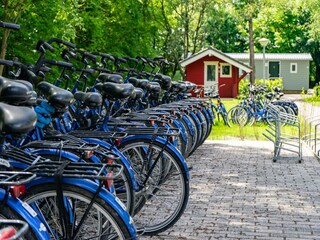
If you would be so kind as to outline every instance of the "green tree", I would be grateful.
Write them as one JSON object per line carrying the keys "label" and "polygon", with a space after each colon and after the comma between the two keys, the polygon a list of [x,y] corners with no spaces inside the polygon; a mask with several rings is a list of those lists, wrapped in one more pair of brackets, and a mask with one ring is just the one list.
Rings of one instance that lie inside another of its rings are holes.
{"label": "green tree", "polygon": [[[31,1],[29,0],[20,0],[22,1],[16,0],[4,0],[3,5],[3,9],[1,9],[0,13],[4,22],[17,23],[20,18],[22,12],[28,9],[30,5]],[[0,59],[5,59],[6,57],[7,52],[8,40],[11,30],[9,29],[3,29],[2,36],[2,41],[0,55]],[[4,65],[0,65],[0,75],[2,75]]]}
{"label": "green tree", "polygon": [[221,4],[219,5],[215,5],[210,11],[204,27],[204,31],[206,34],[206,43],[213,46],[223,52],[243,52],[248,50],[248,46],[246,42],[246,36],[243,35],[241,30],[239,26],[242,22],[230,11],[230,7]]}

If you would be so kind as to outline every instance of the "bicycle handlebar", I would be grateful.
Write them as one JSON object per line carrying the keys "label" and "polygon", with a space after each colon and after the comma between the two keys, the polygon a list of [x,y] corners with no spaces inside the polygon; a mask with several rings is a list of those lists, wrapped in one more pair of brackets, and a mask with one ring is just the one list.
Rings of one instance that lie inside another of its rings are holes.
{"label": "bicycle handlebar", "polygon": [[92,54],[97,55],[110,60],[113,61],[115,61],[115,58],[112,56],[108,54],[97,52],[92,52]]}
{"label": "bicycle handlebar", "polygon": [[95,62],[97,59],[97,57],[93,54],[82,50],[76,49],[76,52],[79,52],[82,56],[83,54],[83,57],[87,58]]}
{"label": "bicycle handlebar", "polygon": [[54,52],[54,48],[47,42],[43,41],[45,40],[40,39],[37,43],[36,49],[41,52],[44,52],[45,50],[46,49],[52,52]]}
{"label": "bicycle handlebar", "polygon": [[20,30],[20,25],[13,23],[6,22],[0,21],[0,27],[14,30]]}
{"label": "bicycle handlebar", "polygon": [[3,65],[12,67],[14,64],[14,62],[10,60],[6,60],[0,59],[0,65]]}
{"label": "bicycle handlebar", "polygon": [[57,44],[62,44],[68,47],[72,48],[76,48],[76,45],[72,43],[56,38],[52,38],[47,42],[50,44],[54,42],[59,43]]}
{"label": "bicycle handlebar", "polygon": [[71,68],[74,66],[70,63],[61,61],[51,60],[46,59],[45,58],[44,63],[49,63],[47,64],[59,66],[62,67]]}

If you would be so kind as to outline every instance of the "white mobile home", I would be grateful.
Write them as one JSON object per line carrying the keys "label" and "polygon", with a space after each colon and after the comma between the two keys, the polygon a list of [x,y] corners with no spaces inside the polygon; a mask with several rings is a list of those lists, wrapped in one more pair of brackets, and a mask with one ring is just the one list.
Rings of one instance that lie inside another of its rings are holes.
{"label": "white mobile home", "polygon": [[[280,78],[283,80],[284,90],[287,91],[300,91],[303,89],[309,89],[309,71],[310,61],[312,61],[312,56],[308,53],[265,53],[265,67],[266,79],[271,79]],[[263,79],[263,53],[255,53],[255,79]],[[249,53],[225,53],[229,56],[248,65],[249,65]]]}

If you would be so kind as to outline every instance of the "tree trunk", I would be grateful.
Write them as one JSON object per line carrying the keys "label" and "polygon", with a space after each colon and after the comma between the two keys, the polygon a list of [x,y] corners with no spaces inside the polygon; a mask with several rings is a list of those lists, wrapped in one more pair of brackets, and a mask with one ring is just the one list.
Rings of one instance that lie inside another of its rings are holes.
{"label": "tree trunk", "polygon": [[311,51],[311,53],[315,67],[315,82],[319,84],[320,86],[320,51],[319,47],[320,44],[317,43],[313,49],[313,51]]}
{"label": "tree trunk", "polygon": [[184,58],[187,58],[189,53],[189,45],[190,47],[189,38],[189,14],[188,16],[189,7],[188,9],[189,1],[186,1],[185,5],[184,14],[183,12],[184,20],[183,18],[184,24],[184,47],[185,45],[184,54]]}
{"label": "tree trunk", "polygon": [[[0,56],[0,59],[5,59],[7,48],[7,41],[10,31],[9,29],[3,29],[2,40]],[[0,76],[2,76],[4,67],[4,65],[0,65]]]}
{"label": "tree trunk", "polygon": [[251,15],[248,20],[249,30],[249,42],[250,60],[250,66],[251,66],[253,70],[251,74],[250,75],[250,83],[253,84],[255,83],[255,70],[254,53],[254,48],[253,31],[253,19],[252,15]]}

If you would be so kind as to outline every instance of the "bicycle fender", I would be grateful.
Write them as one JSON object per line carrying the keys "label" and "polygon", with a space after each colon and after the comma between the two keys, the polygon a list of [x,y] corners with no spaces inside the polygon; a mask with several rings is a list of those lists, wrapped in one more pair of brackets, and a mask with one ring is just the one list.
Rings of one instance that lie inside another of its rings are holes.
{"label": "bicycle fender", "polygon": [[182,138],[185,143],[187,142],[186,130],[182,123],[181,124],[180,120],[173,120],[174,124],[180,129],[180,133]]}
{"label": "bicycle fender", "polygon": [[[123,220],[126,224],[127,222],[127,227],[132,236],[136,236],[136,228],[135,228],[133,220],[127,211],[125,206],[121,201],[120,199],[113,195],[105,189],[103,187],[99,193],[99,197],[106,202],[108,202],[110,205]],[[84,189],[94,194],[97,190],[98,186],[95,182],[87,180],[76,178],[78,179],[72,178],[63,178],[62,180],[63,184],[67,184],[76,186]],[[47,178],[37,178],[32,181],[28,184],[26,186],[27,189],[33,186],[35,186],[46,183],[53,183],[55,182],[54,178],[49,177]],[[131,238],[134,239],[136,238]]]}
{"label": "bicycle fender", "polygon": [[25,202],[22,201],[18,198],[13,198],[9,197],[6,202],[9,207],[11,208],[27,222],[29,226],[37,236],[40,239],[46,240],[47,239],[51,239],[49,234],[45,226],[40,220],[38,217],[37,213],[32,209],[30,205],[29,205]]}
{"label": "bicycle fender", "polygon": [[190,116],[194,119],[196,124],[197,130],[200,130],[201,126],[199,119],[196,117],[195,113],[191,112],[190,111]]}
{"label": "bicycle fender", "polygon": [[194,130],[193,126],[190,121],[188,117],[184,115],[183,117],[182,115],[182,117],[184,121],[187,125],[188,129],[190,130],[191,136],[194,136],[195,132],[194,133],[195,129]]}

